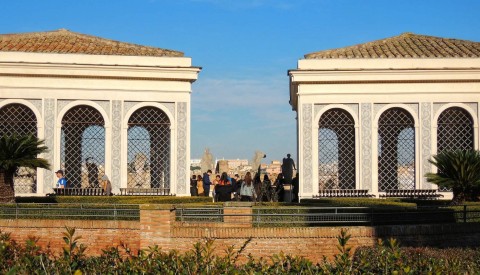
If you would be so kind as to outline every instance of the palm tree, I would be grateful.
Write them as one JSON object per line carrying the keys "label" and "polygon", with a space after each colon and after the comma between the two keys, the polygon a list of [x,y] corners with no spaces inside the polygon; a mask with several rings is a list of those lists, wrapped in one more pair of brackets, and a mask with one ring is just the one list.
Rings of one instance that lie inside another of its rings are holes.
{"label": "palm tree", "polygon": [[426,175],[427,181],[438,185],[439,187],[452,189],[453,193],[453,197],[452,204],[457,204],[462,203],[466,200],[475,200],[480,187],[480,151],[469,150],[463,151],[458,150],[456,151],[445,151],[433,156],[433,160],[428,160],[439,169],[437,173],[427,173]]}
{"label": "palm tree", "polygon": [[41,168],[50,169],[50,166],[47,160],[36,157],[40,154],[47,151],[47,147],[43,145],[43,141],[32,135],[24,136],[14,135],[10,136],[4,135],[0,138],[0,203],[14,202],[15,198],[14,183],[14,177],[19,167],[34,168],[32,169]]}

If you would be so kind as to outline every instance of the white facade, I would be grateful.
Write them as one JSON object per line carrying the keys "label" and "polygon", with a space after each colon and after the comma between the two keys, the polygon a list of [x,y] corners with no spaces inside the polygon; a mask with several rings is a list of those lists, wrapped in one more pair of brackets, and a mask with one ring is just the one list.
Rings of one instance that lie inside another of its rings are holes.
{"label": "white facade", "polygon": [[[104,120],[105,138],[105,162],[103,168],[111,180],[114,193],[118,193],[120,188],[127,187],[127,137],[128,121],[131,114],[140,108],[148,106],[158,108],[167,115],[170,122],[170,184],[170,194],[189,195],[188,187],[190,158],[190,103],[191,85],[197,78],[200,68],[191,66],[191,58],[183,57],[131,56],[106,55],[10,52],[0,52],[0,108],[9,104],[16,103],[26,106],[34,112],[37,119],[39,138],[43,139],[50,150],[44,156],[52,165],[52,170],[61,168],[60,151],[62,119],[68,110],[78,105],[91,106],[101,114]],[[42,195],[51,193],[56,181],[53,171],[38,169],[37,174],[37,185],[35,194],[21,194],[24,195]]]}
{"label": "white facade", "polygon": [[299,60],[297,69],[289,71],[290,81],[290,102],[297,115],[298,149],[298,165],[300,176],[300,198],[310,198],[319,193],[319,136],[319,119],[327,111],[334,108],[345,110],[354,120],[355,144],[355,189],[368,189],[371,194],[380,195],[378,165],[379,151],[379,117],[388,109],[396,107],[408,112],[414,120],[414,169],[415,189],[437,189],[433,185],[427,182],[424,176],[426,172],[432,172],[433,167],[428,161],[437,151],[437,124],[439,116],[447,108],[456,106],[468,112],[473,120],[474,135],[473,145],[474,149],[479,149],[479,130],[478,126],[480,98],[480,58],[383,58],[339,59],[307,59]]}

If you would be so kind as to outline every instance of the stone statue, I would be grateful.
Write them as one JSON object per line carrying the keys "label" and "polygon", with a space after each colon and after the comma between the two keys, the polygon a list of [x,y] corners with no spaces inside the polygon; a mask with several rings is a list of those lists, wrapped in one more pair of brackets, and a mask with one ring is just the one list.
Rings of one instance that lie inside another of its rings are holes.
{"label": "stone statue", "polygon": [[257,150],[256,152],[255,150],[254,156],[252,162],[252,171],[260,170],[261,160],[261,159],[266,157],[266,155],[261,151]]}
{"label": "stone statue", "polygon": [[287,158],[283,158],[282,167],[282,172],[286,184],[291,184],[293,176],[293,170],[296,170],[295,164],[293,159],[292,159],[290,154],[287,154]]}
{"label": "stone statue", "polygon": [[134,166],[134,170],[136,173],[136,174],[141,176],[144,174],[145,170],[145,165],[147,161],[147,159],[146,155],[142,153],[139,153],[135,155],[135,158],[133,162]]}
{"label": "stone statue", "polygon": [[206,148],[203,155],[200,164],[202,173],[203,172],[207,172],[208,170],[212,170],[213,172],[213,155],[210,153],[209,148]]}

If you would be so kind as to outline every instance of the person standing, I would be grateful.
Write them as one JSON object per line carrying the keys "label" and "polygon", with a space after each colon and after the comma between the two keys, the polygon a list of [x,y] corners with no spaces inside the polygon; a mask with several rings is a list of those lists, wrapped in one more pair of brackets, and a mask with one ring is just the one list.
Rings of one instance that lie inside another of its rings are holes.
{"label": "person standing", "polygon": [[296,175],[294,179],[292,180],[293,190],[292,189],[293,195],[292,202],[299,202],[299,196],[298,198],[299,190],[299,173],[296,173]]}
{"label": "person standing", "polygon": [[271,182],[267,174],[265,174],[264,177],[263,181],[261,184],[261,196],[259,201],[262,201],[267,202],[271,201]]}
{"label": "person standing", "polygon": [[241,184],[240,195],[240,200],[243,201],[254,201],[256,197],[256,193],[255,191],[253,182],[252,177],[250,172],[247,172],[243,181]]}
{"label": "person standing", "polygon": [[197,181],[196,179],[197,187],[197,192],[198,196],[205,196],[203,184],[203,179],[201,175],[197,175]]}
{"label": "person standing", "polygon": [[64,172],[61,170],[59,170],[55,172],[55,173],[58,179],[56,186],[58,188],[67,188],[67,181],[65,177],[64,176]]}
{"label": "person standing", "polygon": [[285,194],[284,185],[284,180],[283,175],[281,172],[277,177],[277,178],[274,184],[275,186],[275,193],[276,199],[274,196],[273,201],[283,202],[284,200],[284,192]]}
{"label": "person standing", "polygon": [[203,174],[203,187],[205,196],[209,196],[210,190],[210,185],[212,184],[210,180],[210,176],[212,175],[212,171],[210,170],[207,171],[207,172]]}
{"label": "person standing", "polygon": [[226,172],[223,172],[219,181],[215,186],[216,201],[222,202],[231,201],[231,196],[233,189],[232,185]]}
{"label": "person standing", "polygon": [[239,199],[240,201],[240,191],[242,183],[243,182],[239,175],[240,174],[235,174],[234,178],[232,180],[232,184],[234,195],[234,200],[238,201]]}
{"label": "person standing", "polygon": [[190,192],[191,196],[198,196],[197,180],[197,176],[196,175],[192,175],[192,178],[190,180]]}

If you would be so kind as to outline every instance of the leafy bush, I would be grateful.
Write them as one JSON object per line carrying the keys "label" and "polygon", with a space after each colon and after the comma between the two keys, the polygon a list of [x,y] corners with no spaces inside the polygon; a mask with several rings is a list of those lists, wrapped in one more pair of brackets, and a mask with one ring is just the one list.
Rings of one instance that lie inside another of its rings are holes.
{"label": "leafy bush", "polygon": [[48,197],[16,197],[16,203],[81,203],[114,204],[171,204],[194,203],[212,203],[212,197],[188,197],[166,196],[50,196]]}
{"label": "leafy bush", "polygon": [[457,249],[401,248],[397,240],[379,241],[378,246],[358,248],[353,255],[348,243],[350,236],[346,230],[342,229],[338,238],[338,253],[330,263],[325,257],[322,263],[315,264],[304,258],[281,253],[273,255],[267,259],[257,258],[250,254],[243,258],[242,254],[252,240],[248,240],[237,250],[232,246],[226,249],[224,256],[217,256],[214,240],[210,239],[195,244],[191,250],[183,254],[176,251],[163,251],[157,246],[150,247],[135,254],[125,245],[105,249],[100,256],[89,257],[84,254],[86,247],[78,244],[80,237],[75,235],[75,228],[66,228],[63,237],[65,243],[62,255],[55,255],[48,247],[44,249],[37,245],[38,238],[30,237],[24,246],[17,244],[8,233],[0,233],[0,274],[7,274],[173,274],[478,274],[480,270],[480,249]]}
{"label": "leafy bush", "polygon": [[384,209],[388,210],[397,209],[412,209],[416,208],[416,204],[411,202],[403,202],[398,199],[387,199],[365,198],[321,198],[319,199],[302,199],[302,204],[310,206],[322,206],[329,207],[333,206],[337,207],[369,207],[379,209]]}

